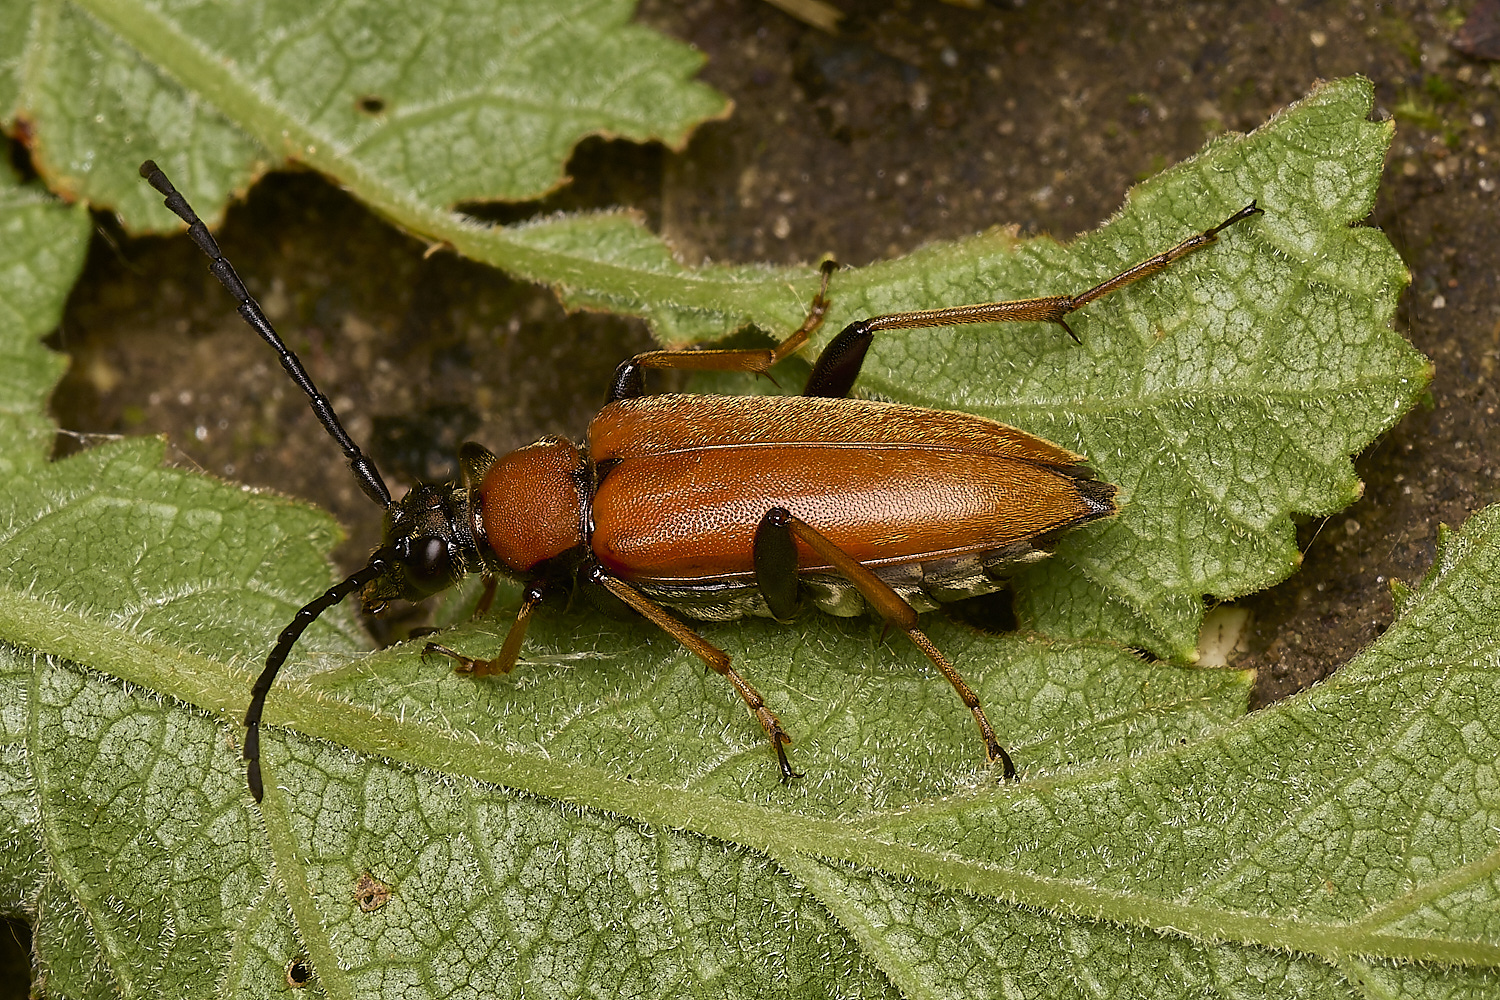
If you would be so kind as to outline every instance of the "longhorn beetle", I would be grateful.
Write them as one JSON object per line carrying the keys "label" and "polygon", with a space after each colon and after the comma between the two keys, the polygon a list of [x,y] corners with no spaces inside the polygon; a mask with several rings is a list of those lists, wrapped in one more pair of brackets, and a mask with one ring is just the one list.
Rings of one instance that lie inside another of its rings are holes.
{"label": "longhorn beetle", "polygon": [[1221,231],[1262,211],[1253,202],[1223,221],[1081,293],[899,313],[851,322],[819,355],[801,397],[733,397],[646,393],[646,369],[724,370],[761,374],[801,348],[825,318],[832,261],[823,264],[821,286],[802,325],[773,349],[649,351],[622,362],[582,445],[550,436],[501,457],[470,441],[459,448],[459,482],[417,485],[396,502],[372,461],[346,433],[332,407],[279,337],[198,216],[152,160],[139,171],[184,222],[248,324],[269,343],[345,456],[363,491],[385,510],[383,542],[365,566],[302,608],[280,634],[251,693],[244,750],[251,794],[260,801],[259,726],[268,692],[292,647],[313,620],[357,590],[372,613],[394,599],[421,600],[478,571],[490,582],[479,613],[486,611],[496,574],[524,580],[523,601],[497,658],[481,661],[430,642],[423,652],[445,655],[473,674],[508,673],[516,663],[530,620],[543,597],[576,584],[611,597],[646,617],[729,681],[770,738],[784,782],[797,777],[784,748],[792,740],[756,688],[733,667],[729,657],[665,609],[710,622],[757,614],[789,621],[804,600],[840,616],[871,609],[907,636],[950,682],[977,724],[988,757],[1011,780],[1017,773],[970,686],[917,626],[918,608],[999,589],[1016,567],[1045,557],[1056,538],[1072,528],[1115,514],[1114,486],[1096,480],[1082,457],[1030,434],[977,416],[848,397],[873,338],[880,331],[992,322],[1054,322],[1078,342],[1065,316],[1216,241]]}

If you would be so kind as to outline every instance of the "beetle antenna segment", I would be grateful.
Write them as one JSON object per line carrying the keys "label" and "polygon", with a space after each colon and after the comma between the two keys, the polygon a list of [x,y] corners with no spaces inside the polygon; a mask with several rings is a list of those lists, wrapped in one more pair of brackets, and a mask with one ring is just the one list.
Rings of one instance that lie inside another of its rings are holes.
{"label": "beetle antenna segment", "polygon": [[221,251],[214,238],[183,196],[154,162],[148,159],[141,166],[139,172],[164,198],[164,205],[187,224],[189,235],[211,261],[210,270],[237,300],[240,315],[277,353],[286,372],[308,397],[315,415],[342,450],[362,490],[374,501],[383,507],[390,507],[392,499],[388,488],[372,461],[349,436],[342,426],[330,402],[315,386],[297,356],[288,349]]}
{"label": "beetle antenna segment", "polygon": [[300,609],[292,621],[281,633],[266,661],[264,669],[252,688],[252,697],[245,716],[246,735],[243,756],[248,763],[248,783],[255,801],[260,802],[264,794],[259,756],[259,727],[267,696],[290,651],[306,629],[324,612],[381,575],[390,571],[400,555],[394,547],[385,547],[374,553],[366,566],[331,588],[321,596]]}

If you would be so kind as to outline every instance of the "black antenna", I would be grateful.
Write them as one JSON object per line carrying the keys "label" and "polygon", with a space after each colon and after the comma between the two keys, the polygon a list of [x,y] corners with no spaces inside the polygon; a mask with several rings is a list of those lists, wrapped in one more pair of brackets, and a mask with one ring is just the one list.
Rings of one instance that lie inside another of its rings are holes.
{"label": "black antenna", "polygon": [[367,496],[383,507],[390,507],[392,500],[389,489],[370,458],[357,446],[344,429],[329,401],[316,387],[295,355],[289,350],[225,257],[206,226],[153,160],[148,159],[140,167],[139,174],[164,196],[164,205],[189,225],[188,233],[199,247],[211,260],[210,269],[237,301],[239,314],[279,355],[283,368],[308,397],[315,415],[342,450],[360,486]]}
{"label": "black antenna", "polygon": [[[392,504],[390,492],[371,459],[348,436],[327,398],[318,390],[295,355],[286,346],[221,251],[208,229],[154,161],[146,160],[139,172],[165,198],[165,205],[188,225],[189,235],[211,261],[210,269],[237,301],[239,314],[279,355],[283,368],[308,397],[314,413],[343,451],[358,482],[366,495],[384,508]],[[244,721],[247,730],[243,755],[248,764],[248,786],[257,803],[262,800],[264,790],[259,758],[259,728],[266,698],[283,663],[305,630],[324,612],[391,569],[401,554],[392,546],[375,551],[367,565],[299,610],[291,623],[280,634],[254,687]]]}
{"label": "black antenna", "polygon": [[259,727],[266,699],[277,675],[292,648],[304,632],[321,614],[387,571],[398,557],[397,549],[388,547],[375,551],[366,566],[338,584],[299,610],[293,620],[281,633],[266,661],[264,669],[252,688],[252,696],[244,721],[247,731],[242,757],[248,762],[247,777],[250,790],[257,803],[263,799],[263,785],[259,757]]}

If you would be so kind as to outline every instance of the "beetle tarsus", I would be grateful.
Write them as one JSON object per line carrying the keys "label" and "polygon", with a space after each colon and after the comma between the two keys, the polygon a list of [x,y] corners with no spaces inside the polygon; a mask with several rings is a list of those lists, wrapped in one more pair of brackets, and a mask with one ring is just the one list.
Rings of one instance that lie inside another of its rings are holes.
{"label": "beetle tarsus", "polygon": [[780,772],[780,781],[784,784],[790,785],[793,781],[804,777],[804,773],[793,770],[790,766],[785,751],[778,744],[777,749],[777,755],[779,759]]}
{"label": "beetle tarsus", "polygon": [[1205,236],[1215,236],[1232,225],[1258,214],[1264,214],[1264,210],[1259,208],[1256,200],[1252,200],[1249,204],[1235,213],[1218,225],[1206,231]]}
{"label": "beetle tarsus", "polygon": [[635,355],[617,367],[606,397],[607,404],[647,395],[644,377],[645,369],[737,371],[765,377],[780,389],[780,384],[770,373],[771,368],[802,348],[823,323],[830,301],[827,293],[831,277],[838,264],[830,259],[822,263],[820,287],[802,324],[773,349],[718,350],[678,349],[647,352]]}
{"label": "beetle tarsus", "polygon": [[1003,781],[1013,781],[1017,779],[1017,771],[1011,758],[1002,746],[991,738],[988,742],[988,755],[990,764],[998,762],[1002,765]]}
{"label": "beetle tarsus", "polygon": [[602,587],[668,634],[731,684],[760,724],[777,751],[784,781],[801,775],[791,769],[782,745],[792,741],[775,714],[768,708],[762,695],[733,666],[730,657],[629,584],[613,576],[600,566],[589,571],[587,579],[592,583]]}
{"label": "beetle tarsus", "polygon": [[425,659],[433,655],[439,655],[452,659],[455,663],[454,672],[479,677],[507,673],[514,664],[503,666],[503,656],[490,659],[469,657],[439,643],[427,642],[424,647],[421,656]]}
{"label": "beetle tarsus", "polygon": [[459,653],[444,645],[434,642],[427,642],[420,655],[423,661],[433,656],[443,656],[455,661],[455,672],[462,673],[473,673],[476,660]]}
{"label": "beetle tarsus", "polygon": [[791,744],[792,740],[782,727],[777,717],[767,709],[763,707],[755,713],[767,733],[776,752],[780,769],[780,779],[783,784],[790,784],[793,780],[802,778],[805,774],[793,770],[784,746]]}

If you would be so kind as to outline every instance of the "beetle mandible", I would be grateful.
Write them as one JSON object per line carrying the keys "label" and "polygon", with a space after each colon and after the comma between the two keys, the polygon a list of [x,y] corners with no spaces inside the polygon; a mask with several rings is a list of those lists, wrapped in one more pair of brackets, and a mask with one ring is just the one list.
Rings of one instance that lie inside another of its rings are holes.
{"label": "beetle mandible", "polygon": [[1049,322],[1078,340],[1065,316],[1216,241],[1222,230],[1261,212],[1254,201],[1220,223],[1080,293],[891,314],[852,322],[819,354],[801,396],[728,397],[646,392],[646,369],[722,370],[761,374],[800,349],[824,321],[833,262],[823,264],[821,286],[802,325],[774,348],[750,350],[671,350],[642,353],[622,363],[582,445],[550,436],[501,457],[470,441],[460,446],[458,482],[417,485],[396,502],[371,459],[359,448],[220,251],[207,227],[152,160],[139,168],[211,261],[210,269],[236,299],[241,316],[273,349],[345,456],[363,491],[385,510],[383,543],[360,569],[299,610],[277,639],[251,692],[244,750],[251,793],[260,802],[259,727],[267,695],[290,650],[314,619],[358,590],[368,612],[396,599],[423,600],[477,571],[490,581],[479,613],[486,611],[497,574],[524,581],[522,605],[497,657],[481,661],[430,642],[424,651],[450,657],[472,674],[508,673],[516,664],[531,617],[544,597],[577,584],[607,594],[650,620],[729,681],[763,728],[775,751],[783,782],[798,777],[785,753],[790,737],[755,687],[735,669],[728,656],[667,610],[710,622],[758,614],[789,621],[805,599],[834,615],[872,610],[910,639],[952,685],[979,728],[987,759],[1011,779],[1017,774],[971,687],[917,626],[918,608],[1000,589],[1014,568],[1043,558],[1061,533],[1116,513],[1115,487],[1096,479],[1079,454],[984,417],[849,397],[873,337],[880,331],[995,322]]}

